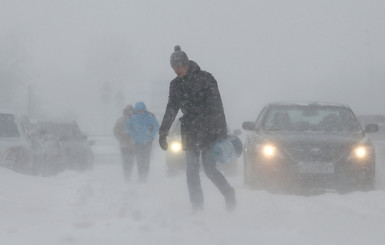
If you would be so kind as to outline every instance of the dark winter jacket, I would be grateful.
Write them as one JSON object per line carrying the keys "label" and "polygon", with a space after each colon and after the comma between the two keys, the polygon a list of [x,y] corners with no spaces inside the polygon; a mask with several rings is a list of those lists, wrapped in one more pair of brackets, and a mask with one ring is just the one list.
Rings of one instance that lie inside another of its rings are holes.
{"label": "dark winter jacket", "polygon": [[200,149],[206,149],[218,140],[226,136],[227,132],[227,126],[222,102],[215,78],[209,73],[201,70],[199,66],[195,62],[190,60],[187,75],[181,78],[177,77],[170,82],[169,97],[166,110],[159,132],[160,135],[167,135],[170,128],[180,108],[184,116],[180,118],[181,126],[182,142],[184,149],[191,149],[197,147]]}
{"label": "dark winter jacket", "polygon": [[153,114],[147,111],[145,104],[142,102],[138,102],[135,106],[135,112],[127,119],[126,123],[126,127],[128,134],[134,138],[135,143],[143,143],[152,142],[157,132],[158,132],[159,126],[158,122]]}

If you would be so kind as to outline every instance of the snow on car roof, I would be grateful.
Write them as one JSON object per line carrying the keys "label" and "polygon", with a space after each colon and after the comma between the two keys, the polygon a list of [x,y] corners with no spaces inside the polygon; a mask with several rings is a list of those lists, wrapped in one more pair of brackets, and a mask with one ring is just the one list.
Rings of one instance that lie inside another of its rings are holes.
{"label": "snow on car roof", "polygon": [[303,101],[305,102],[297,101],[277,101],[275,102],[271,102],[267,104],[270,105],[289,105],[308,106],[314,105],[325,106],[333,106],[344,107],[348,107],[348,105],[340,103],[334,102],[329,102],[311,101]]}

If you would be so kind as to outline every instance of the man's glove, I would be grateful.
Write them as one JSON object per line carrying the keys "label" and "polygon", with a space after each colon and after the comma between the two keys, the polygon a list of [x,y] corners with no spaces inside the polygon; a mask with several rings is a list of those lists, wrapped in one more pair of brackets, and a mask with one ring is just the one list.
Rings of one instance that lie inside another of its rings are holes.
{"label": "man's glove", "polygon": [[168,146],[167,139],[166,140],[167,135],[163,134],[164,135],[159,135],[159,142],[160,146],[163,150],[167,150]]}

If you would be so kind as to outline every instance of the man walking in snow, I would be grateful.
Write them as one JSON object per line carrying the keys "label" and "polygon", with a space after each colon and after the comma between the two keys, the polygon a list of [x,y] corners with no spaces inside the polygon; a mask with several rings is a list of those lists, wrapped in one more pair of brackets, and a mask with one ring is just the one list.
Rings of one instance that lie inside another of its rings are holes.
{"label": "man walking in snow", "polygon": [[148,176],[151,156],[152,144],[155,136],[159,129],[159,124],[155,117],[152,113],[148,112],[146,107],[143,102],[137,102],[135,106],[135,112],[127,119],[126,124],[126,129],[129,135],[133,137],[135,143],[134,152],[134,157],[136,157],[138,172],[139,180],[142,182],[146,182]]}
{"label": "man walking in snow", "polygon": [[129,135],[126,129],[126,120],[131,116],[134,111],[133,105],[128,105],[123,109],[122,116],[116,122],[113,129],[114,135],[118,141],[120,146],[122,161],[123,169],[123,173],[126,180],[130,180],[131,172],[133,167],[134,155],[134,147],[135,145],[133,137]]}
{"label": "man walking in snow", "polygon": [[166,150],[168,146],[166,137],[179,109],[182,111],[183,115],[179,120],[181,121],[181,129],[182,143],[183,147],[186,152],[186,167],[187,183],[191,202],[194,211],[203,209],[204,199],[200,181],[199,170],[199,160],[201,155],[204,169],[207,176],[216,186],[224,196],[227,209],[230,210],[234,209],[236,204],[235,196],[235,192],[221,172],[216,169],[216,163],[209,151],[210,147],[219,140],[226,137],[227,133],[227,126],[222,101],[215,78],[209,73],[201,70],[197,63],[188,59],[186,53],[181,50],[180,46],[175,46],[174,51],[171,56],[170,61],[172,67],[177,77],[170,82],[169,95],[166,111],[163,118],[159,132],[159,142],[162,149]]}

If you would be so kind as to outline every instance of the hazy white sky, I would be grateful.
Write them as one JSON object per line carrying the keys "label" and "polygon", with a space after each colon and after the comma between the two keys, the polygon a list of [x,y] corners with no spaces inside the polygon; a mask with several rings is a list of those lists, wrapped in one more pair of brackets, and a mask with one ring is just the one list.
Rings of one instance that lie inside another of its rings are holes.
{"label": "hazy white sky", "polygon": [[[166,84],[175,76],[169,64],[169,57],[175,44],[180,44],[183,50],[204,69],[212,73],[218,81],[230,127],[239,127],[242,121],[255,119],[262,106],[269,101],[284,100],[318,100],[347,103],[358,113],[385,113],[385,45],[385,2],[380,0],[325,0],[321,1],[309,0],[216,1],[201,0],[189,1],[167,0],[163,1],[137,0],[127,1],[59,0],[0,0],[0,39],[6,40],[12,37],[20,40],[20,48],[25,49],[25,67],[29,76],[26,85],[32,84],[36,87],[48,113],[71,113],[76,115],[81,122],[98,121],[101,107],[99,91],[104,83],[109,82],[114,93],[120,90],[124,92],[128,104],[142,99],[150,106],[150,84]],[[119,112],[113,111],[108,116],[117,117]]]}

